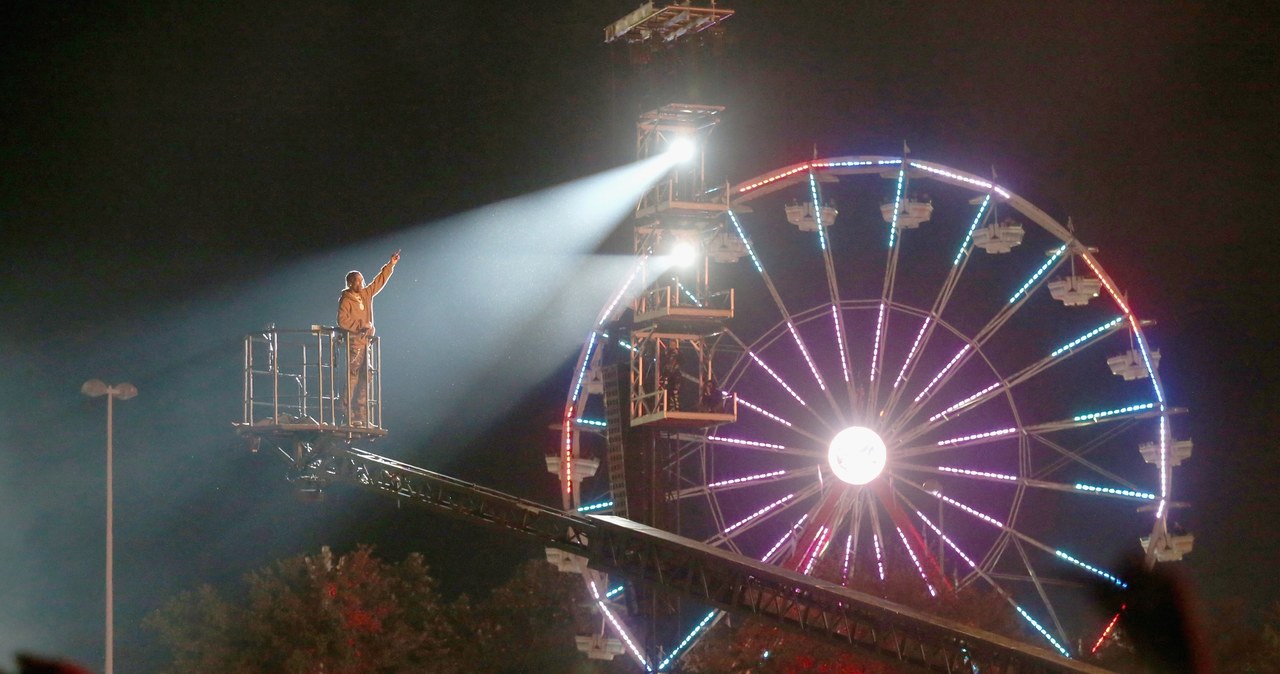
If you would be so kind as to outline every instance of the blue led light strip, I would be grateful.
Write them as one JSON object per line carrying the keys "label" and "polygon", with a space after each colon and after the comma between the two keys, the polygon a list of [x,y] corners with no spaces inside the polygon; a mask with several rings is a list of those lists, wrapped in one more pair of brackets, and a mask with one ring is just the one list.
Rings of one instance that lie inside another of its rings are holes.
{"label": "blue led light strip", "polygon": [[1069,351],[1092,338],[1115,327],[1123,321],[1123,317],[1117,317],[1104,324],[1099,326],[1079,337],[1051,352],[1050,357],[1055,357]]}
{"label": "blue led light strip", "polygon": [[821,209],[817,184],[813,171],[809,171],[809,181],[814,215],[817,227],[821,250],[826,251],[827,245],[824,231],[825,227],[821,215]]}
{"label": "blue led light strip", "polygon": [[895,198],[893,216],[890,223],[890,234],[888,247],[891,249],[894,247],[896,234],[896,226],[901,205],[902,196],[905,179],[905,167],[899,169]]}
{"label": "blue led light strip", "polygon": [[1155,407],[1154,403],[1144,403],[1106,411],[1079,415],[1072,418],[1072,420],[1077,422],[1084,421],[1091,421],[1099,419],[1138,411],[1149,410]]}
{"label": "blue led light strip", "polygon": [[609,508],[613,506],[613,500],[592,505],[579,507],[576,511],[580,512],[589,512]]}
{"label": "blue led light strip", "polygon": [[1054,550],[1055,555],[1070,562],[1075,565],[1108,580],[1123,589],[1129,587],[1126,583],[1113,575],[1103,570],[1081,561],[1066,553],[1060,550]]}
{"label": "blue led light strip", "polygon": [[1063,244],[1051,254],[1048,260],[1032,275],[1030,279],[1019,288],[1010,298],[1008,303],[1013,304],[1045,273],[1050,269],[1067,249],[1067,245]]}
{"label": "blue led light strip", "polygon": [[1135,491],[1131,490],[1096,486],[1081,483],[1077,483],[1072,486],[1080,491],[1120,496],[1150,500],[1155,500],[1156,496],[1151,493]]}
{"label": "blue led light strip", "polygon": [[1021,606],[1015,605],[1016,609],[1023,618],[1027,621],[1065,657],[1070,657],[1070,653],[1038,622],[1027,613]]}
{"label": "blue led light strip", "polygon": [[690,291],[681,283],[677,280],[676,284],[679,290],[694,303],[694,305],[698,307],[702,307],[701,303],[694,294]]}
{"label": "blue led light strip", "polygon": [[988,193],[980,206],[976,215],[953,261],[953,266],[957,265],[963,256],[971,241],[973,233],[981,220],[986,208],[989,203],[991,198]]}
{"label": "blue led light strip", "polygon": [[592,331],[585,355],[582,361],[582,366],[577,375],[573,394],[571,400],[575,402],[579,399],[583,381],[589,365],[592,354],[596,344],[597,339],[599,332]]}
{"label": "blue led light strip", "polygon": [[751,245],[742,228],[734,212],[729,209],[728,213],[730,220],[738,234],[748,254],[759,273],[764,274],[764,269],[754,249]]}
{"label": "blue led light strip", "polygon": [[664,671],[676,658],[684,648],[691,644],[695,636],[700,632],[719,615],[720,611],[712,611],[705,616],[691,631],[671,652],[658,666],[658,671]]}

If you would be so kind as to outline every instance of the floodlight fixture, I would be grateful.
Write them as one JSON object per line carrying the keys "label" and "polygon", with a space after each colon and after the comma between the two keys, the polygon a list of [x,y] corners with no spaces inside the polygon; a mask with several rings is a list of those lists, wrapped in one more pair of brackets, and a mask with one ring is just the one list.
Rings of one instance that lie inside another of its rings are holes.
{"label": "floodlight fixture", "polygon": [[681,241],[673,246],[672,251],[672,260],[675,265],[682,268],[689,268],[696,262],[699,256],[697,246],[691,242],[687,241]]}
{"label": "floodlight fixture", "polygon": [[669,146],[667,151],[676,163],[685,163],[694,158],[697,148],[697,144],[693,138],[686,136],[681,136],[672,141]]}

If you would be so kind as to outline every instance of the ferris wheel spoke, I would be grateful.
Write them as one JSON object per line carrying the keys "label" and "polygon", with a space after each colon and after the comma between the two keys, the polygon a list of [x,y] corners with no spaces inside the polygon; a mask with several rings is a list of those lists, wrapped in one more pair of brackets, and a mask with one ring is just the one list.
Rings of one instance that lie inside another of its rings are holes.
{"label": "ferris wheel spoke", "polygon": [[1099,342],[1107,336],[1124,328],[1126,324],[1123,317],[1116,317],[1056,348],[1041,360],[1008,377],[1009,387],[1015,386],[1029,380],[1070,357]]}
{"label": "ferris wheel spoke", "polygon": [[[1033,435],[1029,436],[1060,455],[1058,459],[1038,469],[1032,477],[1041,477],[1052,474],[1069,464],[1083,466],[1096,475],[1110,480],[1128,490],[1139,492],[1139,487],[1129,480],[1085,458],[1093,450],[1105,446],[1104,442],[1126,428],[1130,424],[1122,424],[1113,428],[1111,433],[1099,435],[1093,441],[1073,450],[1056,443],[1042,435]],[[1117,489],[1091,485],[1081,484],[1082,490],[1112,490]]]}
{"label": "ferris wheel spoke", "polygon": [[1097,424],[1107,424],[1133,420],[1159,418],[1166,414],[1174,414],[1186,411],[1180,408],[1175,408],[1163,411],[1158,409],[1156,403],[1147,402],[1096,412],[1085,413],[1066,419],[1025,426],[1025,431],[1029,434],[1042,434],[1090,426]]}
{"label": "ferris wheel spoke", "polygon": [[879,388],[883,375],[881,371],[883,365],[885,340],[888,329],[887,325],[889,318],[887,309],[892,302],[901,246],[898,240],[899,216],[902,211],[907,184],[907,159],[904,151],[897,177],[892,215],[889,221],[888,248],[875,332],[873,339],[872,355],[869,375],[866,414],[868,418],[872,417],[875,409],[879,406]]}
{"label": "ferris wheel spoke", "polygon": [[1015,538],[1013,543],[1026,572],[1040,599],[1042,607],[1048,612],[1056,630],[1057,640],[1024,610],[1019,607],[1023,617],[1033,622],[1043,636],[1051,642],[1060,652],[1069,657],[1069,652],[1058,639],[1070,643],[1052,602],[1049,598],[1042,582],[1019,539]]}
{"label": "ferris wheel spoke", "polygon": [[899,503],[902,494],[890,480],[877,480],[869,484],[871,492],[890,517],[898,535],[932,596],[936,596],[939,589],[949,590],[951,587],[936,560],[930,554],[922,536]]}
{"label": "ferris wheel spoke", "polygon": [[896,419],[892,427],[894,431],[900,431],[905,424],[912,420],[922,407],[928,403],[936,392],[944,388],[959,369],[973,356],[981,353],[981,349],[1026,303],[1029,298],[1045,281],[1049,272],[1062,263],[1068,244],[1064,244],[1050,253],[1049,259],[1036,270],[1027,281],[1022,284],[1005,305],[987,324],[965,343],[955,355],[929,382],[917,395],[904,413]]}
{"label": "ferris wheel spoke", "polygon": [[910,471],[914,473],[955,476],[963,480],[1025,486],[1032,489],[1080,494],[1134,502],[1152,502],[1158,498],[1155,494],[1139,491],[1137,487],[1117,476],[1106,474],[1109,478],[1113,479],[1124,487],[1107,487],[1084,484],[1079,482],[1071,483],[1056,482],[958,466],[942,465],[930,466],[930,465],[895,462],[893,474],[897,474],[901,471]]}
{"label": "ferris wheel spoke", "polygon": [[918,362],[914,357],[926,349],[937,325],[937,320],[942,316],[959,281],[971,257],[973,232],[989,215],[988,207],[991,203],[991,196],[989,192],[980,204],[955,257],[947,277],[939,290],[929,313],[918,332],[895,380],[889,401],[884,408],[883,415],[892,419],[893,412],[905,391]]}
{"label": "ferris wheel spoke", "polygon": [[861,542],[861,533],[864,514],[869,508],[867,490],[861,489],[856,492],[853,503],[848,515],[848,532],[844,548],[844,558],[842,564],[842,573],[841,584],[847,586],[851,573],[855,568],[856,561],[859,557]]}
{"label": "ferris wheel spoke", "polygon": [[736,539],[764,523],[769,522],[805,502],[812,496],[821,492],[823,488],[821,484],[816,482],[799,490],[795,491],[764,505],[748,515],[730,523],[720,531],[703,541],[705,544],[718,547]]}
{"label": "ferris wheel spoke", "polygon": [[[1049,558],[1059,563],[1065,563],[1089,572],[1120,587],[1125,587],[1124,582],[1116,576],[1100,567],[1083,561],[1064,551],[1013,528],[1005,527],[1006,531],[1012,534],[1012,540],[1022,559],[1024,567],[1028,574],[1034,576],[1034,567],[1027,555],[1023,544],[1029,545],[1047,554]],[[1051,602],[1046,601],[1046,606],[1051,606]]]}
{"label": "ferris wheel spoke", "polygon": [[740,407],[744,407],[768,419],[775,424],[783,427],[802,435],[819,445],[829,442],[829,438],[825,439],[818,434],[805,427],[797,425],[739,396],[737,400]]}
{"label": "ferris wheel spoke", "polygon": [[856,497],[856,490],[837,486],[826,489],[819,501],[809,511],[809,515],[804,528],[797,537],[797,545],[791,556],[783,562],[783,566],[807,575],[811,573],[816,562],[826,553],[838,527]]}
{"label": "ferris wheel spoke", "polygon": [[713,434],[705,436],[697,436],[689,434],[681,434],[677,437],[684,439],[704,437],[708,443],[730,446],[750,451],[801,457],[811,459],[821,459],[826,455],[820,450],[791,447],[785,445],[743,438]]}
{"label": "ferris wheel spoke", "polygon": [[749,346],[732,331],[726,329],[725,334],[737,343],[744,353],[748,357],[765,373],[805,409],[812,419],[824,427],[831,433],[836,430],[827,419],[811,406],[771,367]]}
{"label": "ferris wheel spoke", "polygon": [[1045,357],[1015,373],[1002,382],[996,382],[962,399],[928,418],[926,422],[900,432],[896,435],[903,442],[908,442],[961,415],[979,408],[983,404],[1004,394],[1015,387],[1028,381],[1099,342],[1107,336],[1125,327],[1124,317],[1116,317],[1056,348]]}
{"label": "ferris wheel spoke", "polygon": [[832,252],[827,240],[826,229],[831,223],[823,222],[823,206],[817,179],[811,167],[809,176],[811,207],[816,219],[816,227],[820,242],[825,269],[833,321],[833,325],[843,378],[846,388],[847,399],[852,404],[856,399],[852,378],[850,373],[847,332],[843,315],[839,308],[841,304],[841,297]]}
{"label": "ferris wheel spoke", "polygon": [[822,467],[816,465],[797,469],[772,471],[716,480],[703,485],[689,487],[669,492],[668,497],[672,499],[684,499],[709,495],[716,495],[754,487],[764,484],[773,483],[800,478],[814,478],[820,471]]}
{"label": "ferris wheel spoke", "polygon": [[[762,262],[751,244],[734,212],[729,209],[728,216],[743,243],[775,305],[777,311],[784,321],[796,345],[816,382],[827,398],[832,410],[839,416],[843,417],[840,408],[836,403],[818,369],[808,347],[796,328],[794,319],[778,291],[772,279],[764,267]],[[785,382],[783,386],[803,405],[808,406]],[[752,358],[759,361],[755,354],[748,351]],[[822,241],[825,254],[825,237]],[[819,230],[820,234],[822,230],[821,224]],[[743,348],[747,348],[744,343]]]}
{"label": "ferris wheel spoke", "polygon": [[788,544],[794,542],[795,537],[799,534],[808,516],[807,512],[801,514],[799,518],[795,521],[782,537],[760,557],[760,561],[767,563],[776,563],[778,558],[787,551]]}
{"label": "ferris wheel spoke", "polygon": [[895,461],[906,458],[947,451],[957,448],[968,447],[999,442],[1018,436],[1021,432],[1017,427],[1002,427],[976,433],[944,439],[927,445],[919,445],[894,448],[890,450],[890,456]]}
{"label": "ferris wheel spoke", "polygon": [[[1082,561],[1070,554],[1027,534],[1022,532],[999,519],[987,514],[976,508],[944,494],[923,492],[976,518],[980,521],[1011,536],[1016,547],[1021,548],[1020,542],[1036,548],[1045,553],[1052,559],[1066,562],[1089,571],[1118,585],[1122,585],[1121,581],[1115,576],[1094,565]],[[1024,568],[1029,574],[1034,572],[1033,566],[1023,552]]]}

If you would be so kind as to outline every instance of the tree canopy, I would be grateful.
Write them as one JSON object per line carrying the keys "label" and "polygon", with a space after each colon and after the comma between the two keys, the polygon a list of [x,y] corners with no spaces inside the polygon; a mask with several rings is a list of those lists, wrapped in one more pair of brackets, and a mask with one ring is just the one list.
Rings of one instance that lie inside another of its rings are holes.
{"label": "tree canopy", "polygon": [[575,650],[574,636],[599,627],[578,577],[560,573],[543,560],[527,560],[509,580],[478,601],[464,595],[445,603],[421,555],[412,554],[396,564],[379,559],[367,545],[340,556],[325,547],[318,554],[293,556],[247,575],[241,585],[227,592],[207,585],[172,598],[145,620],[170,650],[171,661],[165,673],[272,674],[365,674],[562,671],[602,674],[633,672],[624,656],[611,661],[588,661]]}

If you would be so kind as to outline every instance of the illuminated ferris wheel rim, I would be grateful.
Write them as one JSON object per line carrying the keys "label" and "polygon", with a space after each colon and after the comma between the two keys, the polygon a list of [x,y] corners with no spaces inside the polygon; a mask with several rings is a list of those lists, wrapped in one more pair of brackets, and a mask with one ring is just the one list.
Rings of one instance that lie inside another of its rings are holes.
{"label": "illuminated ferris wheel rim", "polygon": [[[1093,255],[1093,251],[1077,239],[1072,231],[1037,207],[1007,189],[981,177],[934,163],[893,156],[862,155],[810,160],[785,166],[729,187],[727,205],[732,220],[735,206],[805,182],[832,182],[821,175],[876,175],[889,179],[900,172],[909,174],[912,181],[937,181],[1008,206],[1062,243],[1057,255],[1064,252],[1083,261],[1105,289],[1107,296],[1123,315],[1115,320],[1126,327],[1146,360],[1149,349],[1139,320],[1118,288]],[[603,325],[621,315],[628,302],[620,301],[631,289],[638,275],[632,273],[601,313],[599,321],[580,352],[566,403],[562,429],[562,465],[570,465],[576,452],[585,395],[583,385],[588,369],[599,356],[600,343],[605,336]],[[824,312],[837,305],[841,312],[849,310],[885,309],[935,321],[939,327],[966,345],[974,346],[974,339],[931,311],[893,298],[891,292],[887,298],[833,299],[833,303],[819,304],[790,315],[789,320],[797,325],[820,318]],[[1161,476],[1159,495],[1145,495],[1160,505],[1153,509],[1157,523],[1164,523],[1172,495],[1171,465],[1167,462],[1169,430],[1166,418],[1173,411],[1167,406],[1156,368],[1147,363],[1147,373],[1156,401],[1142,418],[1160,418],[1158,470]],[[978,565],[988,571],[1012,541],[1036,544],[1013,529],[1021,499],[1029,486],[1025,481],[1014,482],[1007,522]],[[748,347],[782,339],[788,332],[788,320],[782,320],[752,338]],[[1025,451],[1027,437],[1014,400],[1007,388],[1001,391],[1017,421],[1019,451]],[[1002,382],[1004,377],[980,347],[973,351]],[[570,498],[573,506],[581,505],[575,488]],[[641,253],[634,268],[638,272],[646,261]],[[885,476],[894,478],[892,455]],[[1053,550],[1079,567],[1082,562]],[[734,388],[733,382],[725,381],[727,390]],[[1089,570],[1100,574],[1097,569],[1084,565]]]}

